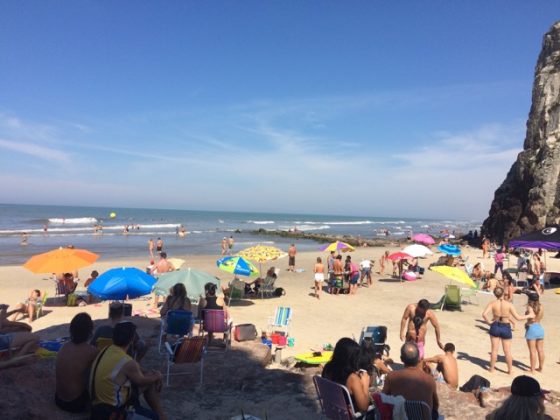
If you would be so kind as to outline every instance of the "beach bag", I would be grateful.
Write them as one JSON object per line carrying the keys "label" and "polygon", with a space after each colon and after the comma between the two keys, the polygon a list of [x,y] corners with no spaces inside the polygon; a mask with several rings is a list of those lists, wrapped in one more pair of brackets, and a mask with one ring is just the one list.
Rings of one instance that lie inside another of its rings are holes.
{"label": "beach bag", "polygon": [[251,341],[256,339],[258,334],[256,328],[254,324],[240,324],[235,327],[234,335],[235,341]]}
{"label": "beach bag", "polygon": [[477,375],[473,375],[461,388],[460,386],[460,391],[465,392],[471,392],[478,389],[483,388],[489,388],[490,386],[490,382],[485,378],[481,376]]}
{"label": "beach bag", "polygon": [[77,295],[73,293],[72,293],[67,296],[67,306],[77,306]]}
{"label": "beach bag", "polygon": [[285,290],[282,288],[276,288],[274,292],[274,294],[276,297],[280,297],[286,294]]}

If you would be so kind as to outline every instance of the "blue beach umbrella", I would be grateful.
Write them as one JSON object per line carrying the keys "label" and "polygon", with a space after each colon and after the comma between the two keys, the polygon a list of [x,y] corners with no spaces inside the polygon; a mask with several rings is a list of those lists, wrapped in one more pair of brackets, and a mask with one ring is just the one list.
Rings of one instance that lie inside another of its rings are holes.
{"label": "blue beach umbrella", "polygon": [[438,246],[438,250],[448,255],[455,257],[460,255],[461,251],[458,246],[453,245],[449,244],[443,244]]}
{"label": "blue beach umbrella", "polygon": [[249,261],[242,257],[238,256],[228,256],[217,260],[216,263],[219,269],[233,274],[245,276],[256,276],[259,274],[259,270]]}
{"label": "blue beach umbrella", "polygon": [[88,288],[89,293],[103,300],[124,300],[128,298],[134,298],[151,293],[153,287],[156,282],[155,278],[136,268],[130,267],[124,267],[120,268],[114,268],[107,271],[98,277]]}

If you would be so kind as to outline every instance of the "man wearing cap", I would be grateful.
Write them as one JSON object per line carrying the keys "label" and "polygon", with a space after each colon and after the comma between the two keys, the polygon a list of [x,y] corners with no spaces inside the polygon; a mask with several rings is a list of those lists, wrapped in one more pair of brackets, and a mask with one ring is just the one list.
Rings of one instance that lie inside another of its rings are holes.
{"label": "man wearing cap", "polygon": [[116,415],[122,415],[134,399],[133,392],[133,386],[137,387],[143,394],[146,401],[152,410],[158,415],[160,420],[166,420],[160,401],[159,393],[162,382],[162,374],[157,371],[142,372],[138,363],[127,354],[128,348],[133,342],[137,327],[131,321],[125,321],[115,325],[113,332],[113,345],[109,346],[102,350],[93,363],[90,378],[90,390],[92,397],[92,413],[91,418],[101,420],[112,418]]}
{"label": "man wearing cap", "polygon": [[511,396],[504,401],[502,405],[489,414],[486,419],[490,420],[511,419],[539,419],[552,420],[552,417],[545,413],[544,396],[547,392],[542,390],[538,381],[529,376],[522,375],[515,378],[511,385]]}

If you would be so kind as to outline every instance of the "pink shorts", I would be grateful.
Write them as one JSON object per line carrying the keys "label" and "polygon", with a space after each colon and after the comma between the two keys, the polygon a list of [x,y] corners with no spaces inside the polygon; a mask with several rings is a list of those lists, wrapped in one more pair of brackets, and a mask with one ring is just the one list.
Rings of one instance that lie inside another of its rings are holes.
{"label": "pink shorts", "polygon": [[424,357],[424,347],[425,343],[420,341],[417,341],[416,344],[418,348],[419,352],[419,358],[421,361]]}

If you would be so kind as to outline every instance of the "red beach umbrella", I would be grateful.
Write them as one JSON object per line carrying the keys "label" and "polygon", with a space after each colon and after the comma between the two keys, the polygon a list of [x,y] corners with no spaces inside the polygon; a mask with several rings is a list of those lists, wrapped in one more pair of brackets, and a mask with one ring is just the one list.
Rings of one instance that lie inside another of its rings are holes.
{"label": "red beach umbrella", "polygon": [[394,261],[398,261],[404,259],[413,259],[414,257],[404,252],[399,251],[389,255],[387,258],[390,260]]}

